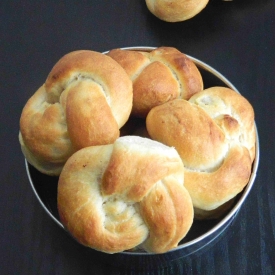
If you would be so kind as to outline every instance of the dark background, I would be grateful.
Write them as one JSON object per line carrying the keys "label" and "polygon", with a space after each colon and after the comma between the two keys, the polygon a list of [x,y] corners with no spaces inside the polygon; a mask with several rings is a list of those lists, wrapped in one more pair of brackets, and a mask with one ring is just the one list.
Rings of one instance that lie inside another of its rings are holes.
{"label": "dark background", "polygon": [[138,273],[143,274],[275,274],[275,178],[274,174],[275,134],[274,96],[275,72],[275,0],[235,0],[231,1],[211,0],[207,6],[199,15],[187,21],[178,23],[166,23],[153,16],[148,10],[143,0],[83,1],[11,1],[1,0],[0,5],[0,71],[1,75],[0,90],[1,101],[0,114],[1,121],[0,136],[1,177],[0,182],[0,274],[79,274],[137,274],[136,272],[113,267],[101,261],[71,239],[50,219],[40,205],[31,189],[25,170],[24,159],[18,142],[19,120],[22,109],[27,100],[44,81],[52,67],[59,58],[68,52],[79,49],[89,49],[100,52],[119,47],[142,46],[173,46],[185,53],[204,61],[227,77],[250,102],[254,106],[260,142],[260,163],[257,177],[252,190],[231,227],[218,242],[198,254],[182,259],[165,268]]}

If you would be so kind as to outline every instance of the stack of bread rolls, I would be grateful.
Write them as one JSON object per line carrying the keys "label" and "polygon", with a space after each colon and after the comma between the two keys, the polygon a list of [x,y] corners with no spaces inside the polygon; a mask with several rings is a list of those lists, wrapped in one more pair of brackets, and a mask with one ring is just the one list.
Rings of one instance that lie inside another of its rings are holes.
{"label": "stack of bread rolls", "polygon": [[[141,248],[148,252],[163,253],[176,247],[189,231],[194,219],[217,218],[224,214],[236,197],[248,183],[255,154],[255,132],[253,108],[245,98],[233,90],[223,87],[212,87],[204,90],[202,75],[194,63],[186,55],[172,47],[160,47],[149,52],[114,49],[105,54],[87,50],[71,52],[60,59],[50,72],[45,82],[28,101],[22,111],[19,138],[22,150],[28,162],[43,174],[59,176],[58,187],[58,209],[61,222],[74,238],[82,244],[107,253],[115,253],[130,249]],[[139,120],[139,124],[134,124],[135,118]]]}

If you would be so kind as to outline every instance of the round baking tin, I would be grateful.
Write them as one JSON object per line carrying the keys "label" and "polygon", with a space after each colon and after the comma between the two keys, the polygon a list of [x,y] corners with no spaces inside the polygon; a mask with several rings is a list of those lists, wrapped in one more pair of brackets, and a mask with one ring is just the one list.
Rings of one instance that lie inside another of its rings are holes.
{"label": "round baking tin", "polygon": [[[229,211],[221,218],[214,220],[195,221],[187,235],[180,243],[178,247],[162,254],[157,254],[140,251],[127,251],[110,255],[102,252],[94,251],[104,260],[108,261],[110,264],[118,266],[127,266],[133,268],[151,268],[165,266],[175,260],[197,253],[210,245],[218,241],[228,227],[231,225],[248,195],[252,187],[255,180],[259,162],[259,140],[256,128],[256,153],[249,182],[242,192],[237,196],[235,202]],[[30,184],[36,197],[43,208],[55,223],[65,230],[59,219],[57,207],[57,189],[58,177],[53,177],[45,175],[41,173],[33,167],[25,160],[26,169]],[[220,73],[205,63],[191,56],[187,55],[196,65],[200,71],[204,82],[204,88],[216,86],[222,86],[227,87],[239,92],[233,84]],[[144,51],[150,51],[155,49],[155,47],[129,47],[121,49],[129,50]]]}

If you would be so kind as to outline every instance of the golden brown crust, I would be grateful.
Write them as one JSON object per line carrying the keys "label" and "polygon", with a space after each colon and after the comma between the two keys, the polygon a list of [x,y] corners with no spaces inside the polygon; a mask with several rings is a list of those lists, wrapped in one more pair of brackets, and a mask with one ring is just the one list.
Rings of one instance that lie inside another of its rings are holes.
{"label": "golden brown crust", "polygon": [[163,179],[161,184],[156,184],[151,191],[140,203],[140,210],[146,222],[150,228],[150,237],[144,242],[143,247],[147,250],[151,251],[151,250],[159,252],[164,252],[176,247],[177,247],[180,237],[178,236],[185,236],[190,228],[190,221],[193,217],[192,201],[189,194],[186,189],[179,188],[179,182],[172,176]]}
{"label": "golden brown crust", "polygon": [[102,95],[102,93],[98,85],[93,82],[81,82],[72,87],[66,101],[66,111],[67,125],[70,138],[76,149],[83,148],[87,146],[112,143],[116,139],[119,137],[119,128],[117,122],[114,117],[111,109],[106,100]]}
{"label": "golden brown crust", "polygon": [[96,52],[83,50],[72,52],[62,57],[53,68],[47,78],[44,85],[30,98],[23,109],[20,121],[20,142],[25,156],[30,163],[43,173],[58,175],[64,163],[67,159],[74,151],[87,146],[112,143],[119,135],[119,128],[123,126],[128,119],[132,108],[132,84],[130,79],[120,65],[111,58],[103,54]]}
{"label": "golden brown crust", "polygon": [[146,4],[150,12],[160,19],[169,22],[176,22],[183,21],[189,19],[193,17],[203,10],[206,6],[208,4],[209,0],[169,0],[171,1],[163,0],[146,0]]}
{"label": "golden brown crust", "polygon": [[212,87],[196,94],[188,101],[178,99],[156,107],[151,110],[147,117],[146,122],[147,129],[150,137],[163,143],[176,148],[180,155],[185,166],[185,185],[191,196],[195,208],[199,210],[207,211],[215,209],[227,202],[241,192],[248,182],[251,174],[251,168],[255,155],[255,139],[254,112],[252,107],[246,99],[231,89],[222,87]]}
{"label": "golden brown crust", "polygon": [[226,137],[240,143],[240,144],[248,149],[250,153],[251,159],[253,161],[255,157],[255,150],[256,134],[254,122],[254,112],[253,108],[246,98],[232,90],[228,88],[222,87],[212,87],[205,90],[196,95],[192,96],[189,101],[190,102],[200,107],[206,111],[223,131]]}
{"label": "golden brown crust", "polygon": [[217,170],[210,172],[206,172],[194,171],[186,169],[185,172],[185,185],[191,195],[194,207],[206,210],[213,210],[231,199],[241,192],[249,180],[251,172],[251,160],[247,148],[239,146],[235,146],[230,149],[221,165]]}
{"label": "golden brown crust", "polygon": [[176,150],[152,140],[133,136],[127,136],[117,139],[113,145],[94,146],[82,149],[71,156],[65,165],[60,176],[58,187],[58,208],[61,220],[70,233],[81,243],[92,248],[109,253],[114,253],[140,246],[151,252],[161,253],[176,247],[178,243],[186,234],[190,228],[193,221],[193,206],[189,194],[183,185],[184,176],[182,162]]}
{"label": "golden brown crust", "polygon": [[177,98],[189,99],[194,94],[203,89],[203,83],[201,75],[195,64],[184,54],[172,47],[160,47],[150,52],[139,52],[128,50],[115,49],[110,51],[108,55],[118,62],[126,71],[133,82],[133,108],[132,113],[136,116],[145,117],[152,108]]}
{"label": "golden brown crust", "polygon": [[146,123],[149,134],[152,138],[170,146],[174,146],[176,148],[183,160],[185,167],[192,169],[198,169],[205,170],[213,169],[219,165],[222,161],[224,156],[228,149],[228,147],[225,141],[225,135],[221,130],[205,112],[205,111],[183,99],[177,99],[155,108],[147,115]]}

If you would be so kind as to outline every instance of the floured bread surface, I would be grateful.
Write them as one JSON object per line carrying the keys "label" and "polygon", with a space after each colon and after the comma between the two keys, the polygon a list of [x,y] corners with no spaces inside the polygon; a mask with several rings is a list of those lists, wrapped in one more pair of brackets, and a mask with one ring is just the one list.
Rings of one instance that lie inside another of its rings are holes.
{"label": "floured bread surface", "polygon": [[210,0],[145,0],[147,6],[150,12],[160,19],[164,21],[171,22],[175,22],[184,21],[193,17],[199,13],[205,8],[209,1]]}
{"label": "floured bread surface", "polygon": [[61,220],[67,230],[81,243],[92,248],[109,253],[114,253],[134,248],[138,246],[150,252],[160,253],[165,252],[177,246],[179,242],[188,232],[193,221],[193,205],[189,194],[184,186],[184,171],[182,162],[176,150],[152,140],[135,136],[126,136],[117,139],[113,145],[92,146],[80,150],[70,157],[61,173],[58,185],[58,208]]}
{"label": "floured bread surface", "polygon": [[147,129],[150,137],[167,145],[175,147],[179,153],[185,166],[185,185],[191,195],[194,206],[200,213],[201,218],[204,210],[207,217],[209,217],[207,211],[212,211],[213,216],[216,209],[233,198],[244,189],[250,178],[252,163],[255,157],[255,140],[256,136],[254,122],[254,112],[252,107],[248,101],[242,96],[229,88],[219,87],[212,87],[194,95],[187,101],[181,99],[175,100],[154,108],[150,112],[147,117],[146,122]]}
{"label": "floured bread surface", "polygon": [[152,108],[177,98],[189,99],[194,94],[204,89],[201,75],[195,64],[184,54],[172,47],[160,47],[150,52],[135,51],[118,49],[111,50],[108,55],[118,62],[125,70],[133,82],[133,107],[132,114],[139,117],[145,117]]}
{"label": "floured bread surface", "polygon": [[55,65],[49,74],[45,82],[28,101],[23,109],[20,121],[20,129],[19,138],[23,152],[27,160],[41,172],[50,175],[58,175],[69,156],[75,151],[88,146],[113,143],[118,138],[120,129],[128,119],[132,108],[132,83],[128,76],[120,65],[111,58],[101,53],[86,50],[82,50],[69,53],[61,58]]}

